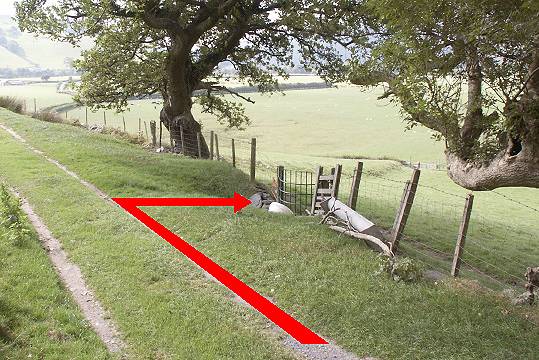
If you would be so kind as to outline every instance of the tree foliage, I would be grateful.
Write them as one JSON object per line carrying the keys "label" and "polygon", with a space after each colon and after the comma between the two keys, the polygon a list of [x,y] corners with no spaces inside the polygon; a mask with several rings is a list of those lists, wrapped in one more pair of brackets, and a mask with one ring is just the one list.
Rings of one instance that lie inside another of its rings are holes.
{"label": "tree foliage", "polygon": [[383,97],[389,97],[401,106],[409,127],[423,125],[435,131],[436,137],[445,141],[450,176],[458,183],[471,189],[489,189],[502,186],[539,186],[539,2],[532,0],[501,1],[495,0],[443,0],[439,1],[419,0],[379,0],[362,4],[375,19],[372,23],[379,33],[359,45],[356,56],[352,64],[351,81],[366,86],[384,85],[386,90]]}
{"label": "tree foliage", "polygon": [[[75,62],[76,68],[83,72],[79,95],[80,101],[93,106],[107,105],[120,110],[126,107],[129,99],[160,92],[173,109],[173,117],[191,106],[189,99],[195,90],[204,89],[199,99],[206,111],[216,114],[219,119],[231,126],[241,126],[248,122],[241,106],[222,96],[223,88],[218,82],[223,75],[218,64],[230,63],[237,72],[238,77],[251,85],[257,85],[260,91],[270,93],[278,90],[277,75],[287,76],[287,69],[293,66],[292,55],[295,47],[302,55],[306,66],[317,70],[330,81],[343,72],[340,53],[333,43],[340,35],[331,29],[338,29],[339,13],[333,5],[322,1],[244,1],[118,0],[61,0],[54,2],[43,0],[20,0],[17,5],[17,16],[21,29],[77,45],[83,37],[92,37],[95,42],[91,49],[83,52],[81,59]],[[340,1],[334,3],[346,5],[354,2]]]}

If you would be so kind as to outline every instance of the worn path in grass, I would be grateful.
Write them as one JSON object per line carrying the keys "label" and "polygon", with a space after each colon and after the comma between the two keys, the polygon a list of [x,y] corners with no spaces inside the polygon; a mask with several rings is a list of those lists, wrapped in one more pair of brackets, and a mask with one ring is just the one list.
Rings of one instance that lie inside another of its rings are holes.
{"label": "worn path in grass", "polygon": [[[24,216],[19,216],[19,220],[30,232],[23,238],[15,239],[9,236],[7,227],[0,224],[0,318],[0,358],[5,359],[100,359],[117,358],[108,354],[107,349],[96,335],[71,298],[69,292],[65,290],[40,244],[37,233],[33,231]],[[0,215],[3,221],[10,213],[0,205]]]}
{"label": "worn path in grass", "polygon": [[[460,287],[454,281],[435,284],[424,282],[414,285],[397,284],[374,274],[377,269],[376,256],[362,245],[319,227],[310,219],[275,217],[250,209],[236,217],[224,209],[153,209],[149,212],[247,283],[273,299],[285,310],[316,331],[328,336],[356,354],[392,359],[475,358],[533,358],[537,327],[517,316],[507,304],[487,293],[482,295]],[[213,358],[287,358],[271,331],[264,342],[256,336],[266,324],[258,315],[222,300],[226,292],[212,284],[168,246],[133,222],[124,222],[125,215],[96,197],[77,190],[81,183],[57,176],[58,168],[45,162],[50,179],[40,176],[43,166],[26,159],[22,162],[12,143],[1,148],[10,157],[1,171],[11,182],[24,189],[54,232],[58,228],[60,239],[70,239],[65,245],[70,254],[80,265],[98,296],[109,309],[134,350],[146,355],[151,347],[159,354],[189,354],[182,351],[186,345],[201,358],[209,358],[209,351],[195,352],[202,336],[212,333],[219,338],[209,337],[211,349],[227,344]],[[177,156],[152,154],[108,136],[89,134],[84,130],[62,125],[48,124],[0,111],[0,118],[30,142],[113,196],[229,196],[234,190],[245,193],[248,189],[246,176],[221,163],[183,159]],[[38,185],[56,186],[63,197],[44,194]],[[185,319],[196,318],[208,327],[195,327]],[[192,297],[193,286],[204,301]],[[193,315],[193,307],[203,312],[204,317]],[[205,304],[213,295],[216,301],[211,307]],[[141,336],[158,332],[163,338]],[[47,211],[55,203],[58,214]],[[238,324],[243,325],[241,334],[236,332]],[[76,204],[90,204],[77,210]],[[209,308],[222,312],[216,315]],[[67,229],[60,225],[71,224]]]}
{"label": "worn path in grass", "polygon": [[[80,184],[79,180],[66,176],[63,171],[10,139],[8,134],[4,132],[0,135],[3,158],[8,164],[2,168],[2,177],[15,186],[25,195],[43,217],[75,263],[79,264],[91,287],[118,324],[129,345],[127,351],[131,358],[187,358],[192,357],[212,359],[219,358],[248,358],[271,359],[292,358],[291,354],[279,347],[277,338],[270,333],[258,334],[256,322],[250,323],[241,319],[247,315],[232,302],[222,302],[223,291],[207,284],[187,261],[176,257],[173,249],[167,247],[122,210],[108,204]],[[159,286],[152,286],[157,275],[151,270],[154,266],[163,272],[160,276],[173,278],[174,285],[163,289]],[[168,253],[167,263],[163,264],[146,255],[153,251]],[[110,221],[110,214],[114,213],[114,221]]]}
{"label": "worn path in grass", "polygon": [[113,353],[119,353],[126,346],[121,339],[114,324],[107,317],[101,305],[87,285],[78,266],[70,261],[63,250],[60,242],[54,237],[38,215],[34,212],[28,201],[19,194],[15,194],[21,201],[21,206],[38,235],[56,271],[60,278],[72,295],[74,300],[82,311],[86,319],[104,343],[108,350]]}
{"label": "worn path in grass", "polygon": [[[22,200],[22,206],[35,228],[48,251],[51,259],[60,277],[68,287],[77,303],[82,310],[86,318],[111,352],[118,352],[125,347],[114,325],[109,321],[104,319],[104,310],[86,284],[78,267],[69,261],[58,240],[54,238],[46,226],[33,210],[28,201],[17,194]],[[333,359],[352,360],[358,360],[356,356],[342,349],[332,341],[327,345],[302,345],[289,336],[285,336],[282,343],[294,352],[308,359],[317,360]],[[51,158],[32,146],[12,129],[0,123],[0,128],[6,131],[16,140],[24,144],[33,152],[39,155],[82,184],[101,198],[113,204],[109,196],[92,184],[86,181],[56,160]],[[249,305],[236,296],[234,300],[241,305],[249,307]],[[275,326],[271,326],[272,331],[277,335],[282,335],[280,329]],[[217,282],[212,276],[205,272],[205,276],[210,280]]]}

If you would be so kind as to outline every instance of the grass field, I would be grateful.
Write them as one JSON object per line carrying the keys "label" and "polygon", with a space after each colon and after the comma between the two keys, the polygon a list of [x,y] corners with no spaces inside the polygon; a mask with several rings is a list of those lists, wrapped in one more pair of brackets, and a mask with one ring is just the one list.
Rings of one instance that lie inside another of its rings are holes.
{"label": "grass field", "polygon": [[[8,230],[4,223],[9,215],[0,203],[0,266],[2,270],[0,274],[0,359],[107,359],[111,358],[106,349],[97,336],[91,329],[59,280],[35,233],[31,231],[29,235],[16,239],[8,238]],[[20,219],[29,230],[31,228],[26,219]]]}
{"label": "grass field", "polygon": [[[368,158],[395,159],[428,162],[443,162],[442,144],[431,139],[428,129],[420,128],[405,132],[399,111],[395,106],[376,101],[378,91],[362,92],[357,87],[343,86],[336,89],[288,91],[285,96],[277,95],[269,97],[252,94],[257,104],[246,104],[252,123],[246,131],[229,130],[195,107],[195,116],[203,123],[205,137],[209,138],[209,130],[215,130],[219,135],[220,154],[229,161],[231,151],[230,138],[235,137],[239,168],[248,172],[250,151],[249,138],[257,137],[257,179],[270,184],[274,178],[276,166],[283,165],[289,169],[313,170],[319,164],[328,169],[338,163],[343,164],[344,174],[341,186],[341,198],[346,199],[354,166],[357,161],[349,158]],[[497,281],[520,286],[526,266],[533,266],[539,257],[539,251],[534,244],[539,233],[537,225],[537,212],[517,203],[521,202],[535,209],[539,208],[539,193],[537,189],[511,188],[491,192],[477,193],[464,259],[468,269],[476,268],[487,273],[488,285],[505,286]],[[405,234],[412,242],[403,242],[404,249],[439,270],[448,271],[467,191],[454,184],[443,171],[423,171],[418,194]],[[405,181],[410,178],[411,170],[392,160],[364,160],[366,173],[362,181],[358,210],[381,226],[391,228]],[[121,128],[125,118],[127,132],[137,133],[139,120],[143,134],[151,118],[156,120],[161,105],[156,101],[144,100],[133,102],[129,112],[118,114],[106,111],[107,126]],[[28,98],[38,97],[38,103],[47,106],[70,102],[69,96],[55,93],[52,84],[12,88],[18,91],[15,95]],[[78,118],[84,124],[85,108],[78,108],[68,113],[68,118]],[[103,124],[103,112],[89,113],[89,124]],[[309,77],[292,77],[287,82],[312,82],[318,79]],[[169,136],[166,130],[162,137],[166,144]],[[475,278],[476,273],[464,273]],[[433,255],[436,263],[431,265]]]}
{"label": "grass field", "polygon": [[[422,127],[404,133],[405,125],[397,108],[393,105],[376,101],[380,91],[363,92],[357,87],[343,86],[336,89],[300,90],[286,92],[284,96],[277,94],[270,97],[257,94],[249,94],[257,104],[246,104],[246,109],[252,123],[245,131],[227,130],[225,126],[218,124],[212,116],[201,112],[200,107],[195,107],[194,112],[195,117],[202,122],[206,131],[214,130],[224,135],[238,139],[249,139],[256,136],[260,152],[268,153],[339,157],[344,155],[359,157],[387,157],[405,160],[428,162],[443,161],[443,145],[430,139],[430,132]],[[105,111],[107,126],[123,128],[122,118],[125,118],[127,131],[134,133],[138,132],[138,118],[142,119],[142,131],[144,131],[144,120],[149,127],[149,120],[157,120],[161,106],[158,100],[132,101],[130,111],[118,115],[112,111]],[[23,98],[27,101],[28,110],[33,110],[33,97],[37,100],[38,108],[71,102],[69,95],[55,93],[54,84],[37,84],[31,86],[9,87],[0,88],[0,95],[11,95]],[[85,108],[79,108],[68,113],[69,117],[85,122]],[[89,123],[103,125],[103,111],[89,114]],[[316,81],[307,77],[295,77],[288,82]],[[165,129],[163,139],[168,143],[169,136]]]}
{"label": "grass field", "polygon": [[[228,209],[152,209],[150,213],[243,280],[318,332],[357,354],[390,359],[534,359],[538,327],[523,318],[517,310],[498,296],[453,280],[435,283],[427,281],[409,285],[393,282],[374,273],[378,270],[376,255],[362,244],[334,233],[318,225],[315,219],[274,216],[251,208],[235,217]],[[79,264],[89,283],[125,336],[132,358],[227,358],[244,359],[289,358],[275,337],[264,331],[265,323],[261,317],[227,299],[224,289],[206,280],[192,264],[121,210],[105,202],[51,164],[13,140],[4,132],[0,132],[0,150],[4,158],[0,176],[25,194],[75,262]],[[234,190],[249,193],[246,175],[224,163],[186,159],[180,156],[153,153],[105,135],[91,134],[81,128],[41,122],[0,110],[0,122],[12,127],[32,144],[113,196],[229,196]]]}

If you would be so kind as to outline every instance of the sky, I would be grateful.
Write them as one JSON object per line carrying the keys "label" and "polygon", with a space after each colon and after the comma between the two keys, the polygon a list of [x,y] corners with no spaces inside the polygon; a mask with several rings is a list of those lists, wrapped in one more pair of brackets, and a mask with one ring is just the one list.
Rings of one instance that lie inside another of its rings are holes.
{"label": "sky", "polygon": [[5,15],[14,16],[15,14],[15,6],[12,4],[16,1],[12,0],[0,0],[0,15]]}

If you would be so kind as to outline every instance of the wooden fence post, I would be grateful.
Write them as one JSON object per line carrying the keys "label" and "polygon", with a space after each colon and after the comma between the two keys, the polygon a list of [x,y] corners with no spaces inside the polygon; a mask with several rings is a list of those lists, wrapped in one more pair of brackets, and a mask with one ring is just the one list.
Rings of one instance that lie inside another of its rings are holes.
{"label": "wooden fence post", "polygon": [[201,133],[199,132],[197,132],[197,139],[198,153],[198,157],[201,158],[202,158],[201,145]]}
{"label": "wooden fence post", "polygon": [[85,110],[85,124],[88,129],[88,108],[86,105]]}
{"label": "wooden fence post", "polygon": [[[150,129],[152,137],[152,146],[155,147],[156,147],[157,143],[156,128],[156,122],[155,120],[151,120],[150,123]],[[125,119],[124,121],[124,128],[125,126]]]}
{"label": "wooden fence post", "polygon": [[173,134],[174,128],[171,123],[169,126],[169,137],[170,145],[171,149],[174,149],[174,141]]}
{"label": "wooden fence post", "polygon": [[334,169],[334,178],[331,196],[337,199],[339,190],[340,184],[340,179],[342,171],[342,165],[339,164],[338,163]]}
{"label": "wooden fence post", "polygon": [[472,210],[474,195],[470,193],[466,198],[463,214],[460,225],[459,232],[454,253],[451,274],[453,277],[457,277],[459,275],[462,256],[463,255],[466,237]]}
{"label": "wooden fence post", "polygon": [[348,206],[352,209],[356,210],[358,196],[359,186],[361,181],[363,166],[363,162],[358,162],[353,176],[352,181],[350,193],[348,201]]}
{"label": "wooden fence post", "polygon": [[66,111],[65,114],[65,119],[68,120],[68,111]]}
{"label": "wooden fence post", "polygon": [[[122,119],[123,123],[123,131],[126,132],[126,127],[125,118],[123,115]],[[154,125],[155,127],[155,123],[154,121]],[[155,131],[155,128],[154,129]],[[155,144],[154,145],[155,147]]]}
{"label": "wooden fence post", "polygon": [[138,134],[140,138],[141,135],[141,118],[139,118],[138,121]]}
{"label": "wooden fence post", "polygon": [[213,160],[214,150],[214,132],[212,131],[210,131],[210,160]]}
{"label": "wooden fence post", "polygon": [[103,119],[104,127],[108,126],[107,125],[106,120],[106,113],[107,112],[103,111]]}
{"label": "wooden fence post", "polygon": [[278,166],[277,169],[277,202],[282,203],[283,198],[281,197],[284,193],[284,175],[285,171],[284,170],[284,166]]}
{"label": "wooden fence post", "polygon": [[235,148],[235,144],[234,139],[231,139],[232,162],[232,166],[235,167],[236,167],[236,161]]}
{"label": "wooden fence post", "polygon": [[392,251],[395,253],[397,249],[399,241],[402,236],[409,214],[411,210],[417,189],[420,173],[420,169],[414,169],[411,180],[406,183],[403,195],[398,212],[397,212],[390,239]]}
{"label": "wooden fence post", "polygon": [[220,159],[219,149],[218,140],[218,136],[215,132],[214,134],[215,138],[215,146],[216,156],[216,160],[219,161]]}
{"label": "wooden fence post", "polygon": [[255,182],[256,170],[256,138],[252,138],[251,141],[251,150],[250,169],[250,180],[251,182]]}
{"label": "wooden fence post", "polygon": [[319,187],[320,177],[323,173],[323,167],[318,165],[315,177],[315,185],[314,189],[312,202],[311,207],[311,215],[314,216],[315,214],[317,195]]}
{"label": "wooden fence post", "polygon": [[148,132],[147,123],[148,122],[144,121],[145,132],[146,136],[146,140],[148,141],[149,139]]}
{"label": "wooden fence post", "polygon": [[37,113],[37,101],[35,97],[34,100],[34,113]]}
{"label": "wooden fence post", "polygon": [[185,153],[185,142],[184,137],[183,126],[184,125],[180,124],[180,132],[181,150],[184,155]]}
{"label": "wooden fence post", "polygon": [[162,146],[162,131],[163,123],[160,119],[159,137],[159,148],[163,147]]}

